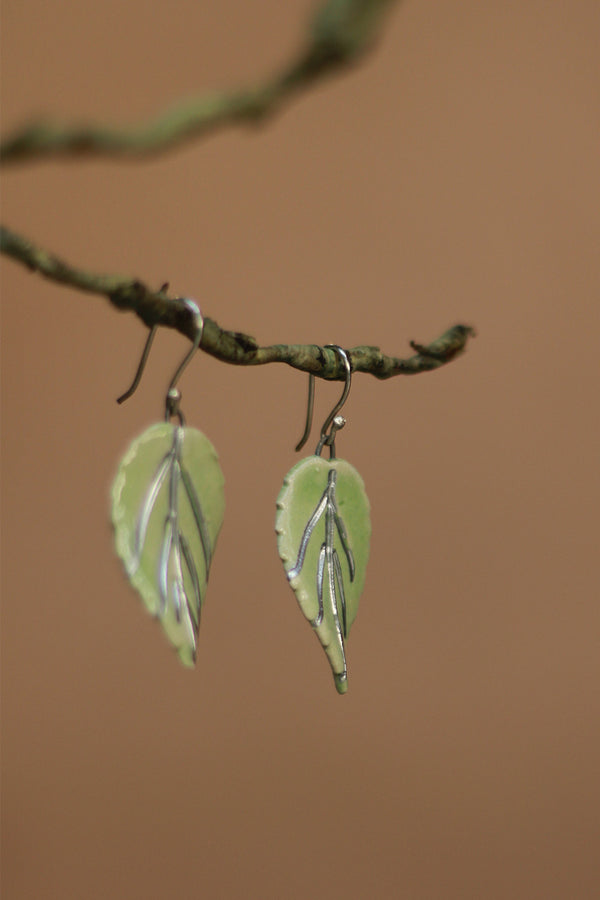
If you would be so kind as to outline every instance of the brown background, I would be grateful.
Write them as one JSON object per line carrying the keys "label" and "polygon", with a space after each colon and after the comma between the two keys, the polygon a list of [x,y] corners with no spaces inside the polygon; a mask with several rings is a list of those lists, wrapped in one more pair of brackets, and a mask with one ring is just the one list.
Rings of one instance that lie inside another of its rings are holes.
{"label": "brown background", "polygon": [[[476,325],[479,334],[463,358],[436,373],[384,382],[356,376],[337,450],[363,473],[373,507],[373,543],[366,588],[349,646],[350,691],[338,697],[324,656],[297,608],[277,558],[273,530],[274,503],[302,426],[306,377],[282,365],[239,370],[202,355],[182,379],[185,413],[216,444],[226,477],[227,515],[214,564],[195,672],[183,670],[128,585],[112,550],[106,498],[118,460],[130,440],[161,414],[164,387],[187,346],[177,334],[160,334],[139,394],[121,409],[114,400],[130,381],[145,335],[140,323],[96,298],[44,283],[10,261],[3,264],[3,886],[7,898],[491,898],[596,898],[599,891],[600,607],[598,594],[599,96],[600,5],[594,0],[487,3],[410,1],[395,7],[377,51],[359,68],[300,97],[262,130],[231,129],[154,161],[38,163],[6,170],[2,201],[6,223],[84,267],[139,276],[196,298],[221,324],[270,342],[375,343],[392,353],[409,356],[408,339],[430,341],[455,321]],[[252,82],[284,62],[298,45],[310,0],[143,3],[3,0],[3,131],[37,112],[125,123],[142,120],[179,96]],[[340,388],[318,383],[317,416],[322,419]]]}

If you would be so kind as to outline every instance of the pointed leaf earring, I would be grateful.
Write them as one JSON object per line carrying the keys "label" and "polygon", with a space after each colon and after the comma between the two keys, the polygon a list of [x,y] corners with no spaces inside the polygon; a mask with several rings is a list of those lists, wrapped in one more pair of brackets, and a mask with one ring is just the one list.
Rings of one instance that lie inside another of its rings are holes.
{"label": "pointed leaf earring", "polygon": [[[348,687],[345,642],[357,613],[359,600],[364,586],[371,531],[369,503],[361,476],[349,463],[335,456],[335,435],[347,422],[339,413],[349,394],[351,383],[351,365],[347,352],[337,345],[327,345],[337,352],[345,365],[346,379],[343,394],[323,425],[315,454],[297,463],[287,474],[277,501],[276,527],[278,550],[291,586],[303,613],[312,626],[329,660],[337,691],[344,694]],[[309,376],[309,397],[306,430],[295,450],[305,445],[310,432],[314,394],[314,377]],[[323,446],[329,446],[330,460],[321,459]]]}
{"label": "pointed leaf earring", "polygon": [[[224,515],[224,479],[214,447],[203,433],[186,425],[180,407],[181,395],[175,386],[184,369],[200,345],[204,321],[199,309],[193,301],[185,300],[197,326],[193,345],[173,376],[165,399],[165,421],[151,426],[133,441],[121,461],[112,489],[112,519],[117,553],[122,560],[129,579],[140,595],[148,611],[160,621],[164,631],[185,666],[194,666],[202,605],[204,601],[211,562]],[[155,326],[150,333],[132,386],[117,402],[122,402],[134,392],[140,380],[155,332]]]}

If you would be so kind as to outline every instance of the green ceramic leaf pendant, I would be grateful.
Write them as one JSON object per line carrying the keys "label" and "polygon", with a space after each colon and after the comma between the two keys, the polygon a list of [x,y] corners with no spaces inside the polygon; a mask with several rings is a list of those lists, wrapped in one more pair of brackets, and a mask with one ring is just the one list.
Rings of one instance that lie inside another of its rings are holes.
{"label": "green ceramic leaf pendant", "polygon": [[345,642],[358,610],[358,602],[364,586],[371,532],[369,503],[361,476],[348,462],[337,458],[326,460],[318,456],[311,456],[296,464],[286,476],[277,501],[276,527],[278,548],[288,579],[304,615],[311,624],[328,657],[338,692],[345,693],[347,689],[347,673]]}
{"label": "green ceramic leaf pendant", "polygon": [[169,640],[178,652],[181,662],[187,666],[194,666],[201,609],[204,601],[211,561],[224,515],[224,480],[215,449],[208,439],[198,430],[165,422],[150,427],[131,444],[121,462],[112,489],[112,519],[117,553],[124,563],[127,574],[150,613],[159,619]]}

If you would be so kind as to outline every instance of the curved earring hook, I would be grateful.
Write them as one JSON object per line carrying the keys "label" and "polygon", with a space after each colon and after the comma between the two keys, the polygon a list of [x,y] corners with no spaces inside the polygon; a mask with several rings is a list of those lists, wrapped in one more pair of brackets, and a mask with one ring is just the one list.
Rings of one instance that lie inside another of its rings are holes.
{"label": "curved earring hook", "polygon": [[178,367],[172,378],[168,388],[165,400],[165,418],[167,422],[173,415],[178,417],[182,427],[185,423],[183,415],[180,409],[181,393],[176,387],[177,382],[199,347],[202,339],[204,327],[204,319],[198,305],[193,301],[188,298],[184,298],[184,302],[193,315],[196,326],[196,334],[192,346]]}
{"label": "curved earring hook", "polygon": [[192,346],[180,364],[172,378],[168,388],[168,393],[174,390],[179,379],[196,351],[199,347],[202,339],[204,327],[204,319],[198,305],[193,301],[184,297],[184,303],[193,314],[196,327],[196,334]]}
{"label": "curved earring hook", "polygon": [[[344,405],[350,392],[352,372],[350,359],[347,352],[338,345],[327,344],[326,347],[335,350],[343,361],[346,373],[345,386],[341,396],[323,424],[320,434],[320,439],[314,455],[320,455],[324,445],[329,446],[331,458],[335,457],[335,433],[345,425],[345,419],[338,414]],[[307,414],[304,433],[294,450],[299,451],[306,443],[311,432],[314,403],[314,390],[315,376],[309,372],[309,380]]]}
{"label": "curved earring hook", "polygon": [[139,385],[151,348],[158,326],[154,325],[151,329],[147,338],[141,358],[133,381],[130,387],[122,395],[117,398],[117,403],[121,404],[131,397]]}
{"label": "curved earring hook", "polygon": [[312,425],[314,403],[315,383],[315,376],[309,372],[308,389],[307,412],[304,432],[301,438],[295,447],[296,452],[300,451],[309,438]]}
{"label": "curved earring hook", "polygon": [[[167,419],[172,415],[177,415],[183,420],[178,405],[181,397],[180,392],[176,390],[176,385],[184,370],[199,347],[202,339],[204,327],[204,319],[197,303],[189,298],[182,298],[183,302],[192,314],[196,327],[196,331],[193,344],[174,374],[167,390],[166,401],[166,415]],[[158,326],[154,325],[149,332],[132,385],[116,400],[120,404],[130,398],[136,390],[140,383]]]}

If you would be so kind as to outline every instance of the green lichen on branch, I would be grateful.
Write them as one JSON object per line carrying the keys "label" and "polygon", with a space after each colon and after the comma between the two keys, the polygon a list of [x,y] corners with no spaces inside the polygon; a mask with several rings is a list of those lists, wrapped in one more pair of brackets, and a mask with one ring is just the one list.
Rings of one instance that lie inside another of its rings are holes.
{"label": "green lichen on branch", "polygon": [[[134,312],[148,328],[156,325],[175,329],[192,341],[195,335],[196,322],[184,298],[169,296],[167,284],[155,291],[136,278],[93,273],[79,269],[3,226],[0,230],[0,252],[51,281],[105,297],[119,310]],[[251,366],[280,362],[325,379],[343,380],[345,376],[343,366],[334,350],[317,345],[279,344],[262,347],[253,337],[243,333],[224,329],[214,320],[205,316],[201,349],[224,362],[236,365]],[[359,346],[348,350],[354,372],[368,373],[380,379],[430,371],[448,363],[462,353],[474,331],[469,325],[455,325],[429,345],[411,343],[415,355],[403,359],[383,354],[377,346]]]}
{"label": "green lichen on branch", "polygon": [[[316,10],[301,51],[282,71],[258,86],[204,96],[176,105],[143,126],[121,130],[92,124],[64,126],[53,123],[36,122],[7,137],[0,145],[0,160],[8,163],[60,156],[140,156],[169,151],[185,140],[198,137],[227,124],[258,122],[277,110],[283,102],[321,78],[358,60],[371,46],[380,29],[385,11],[396,0],[327,0]],[[191,339],[195,336],[196,323],[184,298],[169,296],[167,284],[155,290],[135,278],[93,273],[76,267],[7,228],[0,228],[0,251],[51,281],[106,297],[115,308],[134,312],[147,327],[160,326],[172,328]],[[224,362],[239,365],[260,365],[279,362],[326,379],[344,379],[345,373],[336,352],[317,345],[280,344],[262,347],[250,335],[221,328],[215,320],[205,317],[201,348]],[[400,374],[416,374],[441,367],[462,353],[474,329],[465,325],[455,325],[429,345],[411,343],[415,354],[403,359],[383,354],[378,347],[360,346],[349,350],[353,371],[369,373],[382,380]]]}
{"label": "green lichen on branch", "polygon": [[255,123],[276,112],[284,101],[290,99],[294,94],[311,86],[314,81],[342,67],[352,64],[370,48],[378,32],[385,10],[395,0],[328,0],[317,9],[303,45],[296,57],[274,76],[255,86],[227,92],[216,92],[178,103],[143,125],[122,129],[91,123],[63,125],[49,121],[34,121],[19,129],[0,142],[0,162],[13,163],[60,156],[147,156],[171,150],[184,141],[193,139],[227,125]]}

